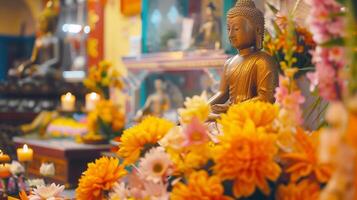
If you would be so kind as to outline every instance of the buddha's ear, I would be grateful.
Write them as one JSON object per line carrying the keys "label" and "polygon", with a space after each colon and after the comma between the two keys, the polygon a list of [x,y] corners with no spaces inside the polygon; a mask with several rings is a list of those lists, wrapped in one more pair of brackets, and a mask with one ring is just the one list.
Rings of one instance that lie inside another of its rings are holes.
{"label": "buddha's ear", "polygon": [[257,25],[256,30],[256,49],[260,49],[259,50],[263,48],[263,44],[264,30],[263,30],[259,27]]}

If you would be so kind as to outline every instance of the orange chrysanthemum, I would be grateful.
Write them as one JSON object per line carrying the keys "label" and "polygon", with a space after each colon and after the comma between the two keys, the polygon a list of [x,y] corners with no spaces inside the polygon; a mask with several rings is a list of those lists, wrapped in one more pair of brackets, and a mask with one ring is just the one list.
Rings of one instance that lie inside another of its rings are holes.
{"label": "orange chrysanthemum", "polygon": [[222,115],[221,120],[218,121],[223,127],[223,132],[229,131],[230,127],[234,127],[239,126],[243,126],[247,120],[252,120],[256,127],[267,127],[271,125],[274,120],[278,115],[279,110],[277,105],[274,105],[269,103],[258,101],[249,101],[251,102],[246,102],[234,105],[230,107],[227,113]]}
{"label": "orange chrysanthemum", "polygon": [[354,113],[349,113],[348,122],[347,121],[346,137],[347,143],[351,144],[356,150],[357,148],[357,115]]}
{"label": "orange chrysanthemum", "polygon": [[276,199],[279,200],[317,200],[319,199],[320,189],[320,185],[315,182],[313,182],[309,180],[304,180],[297,184],[293,183],[291,183],[287,185],[280,185],[278,188],[276,195]]}
{"label": "orange chrysanthemum", "polygon": [[126,173],[124,167],[119,165],[119,160],[116,158],[101,157],[103,158],[98,159],[93,163],[89,163],[87,170],[83,174],[79,181],[78,187],[76,190],[76,199],[81,200],[100,200],[104,199],[103,194],[104,191],[108,191],[112,189],[113,185],[117,182],[119,178],[123,177]]}
{"label": "orange chrysanthemum", "polygon": [[324,183],[328,181],[332,173],[332,169],[331,165],[325,163],[321,163],[318,161],[318,157],[316,148],[318,147],[318,132],[314,132],[309,136],[305,133],[303,129],[298,128],[295,136],[296,146],[294,152],[284,153],[281,155],[281,159],[286,166],[286,173],[290,174],[290,178],[293,183],[303,177],[311,176],[315,177],[320,183]]}
{"label": "orange chrysanthemum", "polygon": [[215,162],[215,166],[213,168],[215,173],[224,180],[234,180],[233,191],[235,196],[238,197],[244,196],[245,197],[249,196],[254,192],[257,186],[264,194],[270,194],[270,189],[267,180],[275,181],[279,177],[281,170],[278,164],[274,161],[274,157],[277,153],[278,149],[275,144],[276,139],[276,135],[266,133],[264,128],[257,128],[252,121],[248,119],[245,123],[243,127],[237,126],[231,126],[230,130],[219,137],[220,142],[213,150],[213,158]]}
{"label": "orange chrysanthemum", "polygon": [[175,184],[172,192],[170,198],[172,200],[225,200],[229,200],[229,197],[223,195],[224,189],[221,184],[221,180],[217,176],[213,176],[209,177],[206,171],[200,170],[202,171],[193,172],[189,177],[187,185],[180,182]]}
{"label": "orange chrysanthemum", "polygon": [[167,120],[155,117],[147,117],[139,124],[124,131],[124,132],[121,138],[121,143],[120,148],[117,154],[125,159],[124,164],[130,164],[136,162],[140,156],[141,152],[145,147],[147,145],[155,145],[174,125],[173,123]]}

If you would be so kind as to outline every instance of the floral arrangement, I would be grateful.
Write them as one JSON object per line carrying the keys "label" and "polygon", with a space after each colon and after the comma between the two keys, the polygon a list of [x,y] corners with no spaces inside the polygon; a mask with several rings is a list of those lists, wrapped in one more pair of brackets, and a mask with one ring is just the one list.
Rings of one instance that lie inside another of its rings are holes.
{"label": "floral arrangement", "polygon": [[109,87],[113,87],[116,88],[121,89],[125,86],[122,79],[122,75],[119,70],[114,67],[110,62],[106,61],[102,61],[96,66],[94,66],[90,68],[89,69],[87,77],[83,82],[86,87],[92,91],[93,91],[99,94],[103,97],[107,99],[109,98]]}
{"label": "floral arrangement", "polygon": [[219,134],[214,136],[206,122],[210,109],[207,99],[203,96],[196,96],[185,101],[185,108],[178,109],[182,125],[178,126],[164,119],[153,117],[146,118],[139,124],[124,131],[118,153],[122,162],[115,158],[104,157],[88,165],[88,169],[83,175],[76,191],[77,199],[98,199],[102,198],[113,199],[184,199],[230,199],[246,197],[260,199],[277,196],[284,198],[298,199],[305,195],[313,197],[319,194],[322,185],[330,179],[332,169],[330,165],[319,161],[318,144],[319,132],[308,133],[297,125],[289,132],[280,128],[279,124],[285,123],[279,119],[280,111],[279,106],[262,102],[247,102],[231,106],[218,122]]}
{"label": "floral arrangement", "polygon": [[313,39],[318,45],[315,50],[312,51],[313,61],[316,67],[315,73],[309,75],[312,82],[316,86],[318,82],[318,87],[320,96],[329,101],[337,100],[341,100],[343,91],[346,87],[342,73],[343,69],[346,65],[345,54],[345,50],[341,43],[345,33],[345,18],[343,15],[343,5],[334,0],[324,1],[313,0],[308,3],[311,5],[311,11],[308,20],[312,32],[314,32]]}
{"label": "floral arrangement", "polygon": [[31,191],[31,194],[27,197],[23,195],[22,196],[22,200],[27,198],[29,200],[36,200],[49,199],[62,200],[66,199],[61,195],[62,191],[63,193],[64,187],[63,185],[57,185],[53,183],[51,185],[45,186],[39,186]]}
{"label": "floral arrangement", "polygon": [[[271,38],[271,52],[280,53],[279,58],[281,70],[280,82],[275,95],[278,103],[272,104],[256,101],[250,101],[230,106],[226,114],[222,114],[220,119],[216,123],[206,123],[211,108],[204,95],[186,99],[185,107],[178,110],[181,125],[177,126],[167,120],[149,116],[139,124],[124,131],[118,153],[120,159],[104,157],[88,165],[87,171],[83,174],[76,192],[78,199],[171,199],[175,200],[194,199],[219,200],[246,198],[251,199],[312,199],[354,199],[357,186],[355,178],[356,171],[357,149],[357,99],[354,93],[342,101],[345,84],[340,73],[346,67],[345,50],[339,42],[344,35],[342,30],[344,26],[340,20],[344,19],[342,5],[334,0],[323,1],[313,0],[310,22],[317,35],[312,35],[317,44],[316,48],[308,34],[296,27],[288,16],[286,23],[276,24],[280,31],[275,39]],[[330,126],[314,131],[304,130],[301,126],[302,122],[300,105],[305,101],[293,78],[306,67],[299,56],[306,55],[311,49],[313,58],[307,56],[308,60],[316,65],[316,73],[308,75],[319,88],[319,92],[323,98],[334,101],[327,110],[326,119]],[[355,63],[351,63],[350,79],[355,79]],[[305,35],[301,41],[298,34]],[[328,76],[322,73],[334,72]],[[277,38],[286,40],[276,42]],[[346,160],[351,161],[352,164],[346,164]],[[354,19],[352,27],[356,27]],[[346,0],[346,6],[351,1]],[[351,48],[353,53],[356,48]],[[311,46],[305,46],[311,42]]]}
{"label": "floral arrangement", "polygon": [[[314,31],[314,39],[319,45],[313,53],[313,59],[316,64],[316,70],[314,74],[310,74],[310,77],[312,86],[317,86],[319,92],[322,97],[330,102],[329,106],[326,112],[326,120],[329,126],[322,129],[319,150],[321,152],[320,159],[326,162],[332,163],[334,167],[334,171],[331,178],[322,192],[321,191],[320,199],[355,199],[357,186],[356,177],[357,172],[356,168],[357,132],[356,128],[357,120],[357,100],[356,96],[357,86],[356,82],[357,78],[357,42],[356,38],[357,32],[357,27],[356,2],[350,0],[338,1],[332,0],[326,1],[310,0],[311,11],[309,17],[310,28]],[[348,159],[349,163],[345,164]]]}
{"label": "floral arrangement", "polygon": [[[307,72],[314,70],[314,66],[310,52],[315,49],[316,45],[315,41],[313,40],[313,36],[309,30],[296,22],[290,22],[292,16],[286,13],[282,13],[269,3],[268,6],[273,12],[276,16],[275,20],[271,20],[274,28],[274,33],[270,33],[267,31],[264,40],[264,45],[265,49],[270,55],[274,56],[276,60],[280,63],[284,61],[289,49],[292,53],[291,57],[294,57],[294,67],[296,67],[298,71],[295,73],[296,77],[303,75]],[[284,69],[282,64],[280,68],[280,73],[284,75]]]}
{"label": "floral arrangement", "polygon": [[123,128],[125,124],[125,117],[124,113],[120,110],[118,106],[109,100],[103,99],[96,104],[96,108],[92,111],[88,113],[87,119],[88,133],[83,136],[82,138],[85,142],[105,140],[113,139],[113,138],[121,135]]}

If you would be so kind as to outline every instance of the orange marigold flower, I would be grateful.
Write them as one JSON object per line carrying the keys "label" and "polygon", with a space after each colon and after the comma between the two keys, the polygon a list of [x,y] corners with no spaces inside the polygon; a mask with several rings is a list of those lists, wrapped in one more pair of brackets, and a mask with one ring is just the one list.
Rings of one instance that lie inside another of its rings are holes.
{"label": "orange marigold flower", "polygon": [[354,148],[357,148],[357,115],[354,113],[349,113],[349,115],[347,125],[346,133],[347,143],[351,144]]}
{"label": "orange marigold flower", "polygon": [[194,172],[189,176],[188,183],[186,184],[180,182],[175,184],[172,192],[170,198],[172,200],[228,200],[232,198],[223,195],[224,189],[221,184],[221,180],[217,176],[213,176],[209,177],[206,171],[201,170],[201,171]]}
{"label": "orange marigold flower", "polygon": [[276,195],[276,199],[279,200],[317,200],[319,199],[320,189],[320,185],[315,182],[313,182],[309,180],[303,180],[297,184],[293,183],[287,184],[289,185],[280,185],[278,188]]}
{"label": "orange marigold flower", "polygon": [[320,163],[318,159],[317,149],[318,145],[318,132],[314,132],[309,137],[302,128],[298,128],[295,136],[295,140],[296,144],[295,149],[293,152],[286,153],[282,153],[281,158],[282,162],[287,166],[285,172],[290,173],[290,178],[292,182],[298,181],[300,179],[311,175],[315,177],[320,183],[324,183],[328,181],[330,177],[332,172],[332,168],[330,164],[324,163]]}
{"label": "orange marigold flower", "polygon": [[272,134],[267,134],[263,128],[257,128],[251,120],[247,120],[243,127],[237,126],[232,126],[229,130],[219,137],[220,143],[217,144],[213,150],[213,159],[215,163],[213,169],[216,174],[224,180],[234,180],[233,191],[235,196],[240,197],[242,196],[247,197],[254,193],[257,186],[264,194],[270,194],[270,189],[267,180],[275,181],[280,176],[281,170],[278,164],[274,161],[274,157],[279,150],[275,144],[276,139],[276,135]]}
{"label": "orange marigold flower", "polygon": [[141,150],[145,149],[145,145],[153,145],[157,143],[170,129],[174,127],[173,123],[167,120],[155,117],[150,116],[146,118],[139,124],[124,131],[124,132],[121,138],[121,143],[120,148],[117,154],[125,159],[125,164],[130,164],[136,162],[140,156]]}
{"label": "orange marigold flower", "polygon": [[256,101],[249,101],[251,102],[246,102],[230,106],[230,107],[226,114],[223,114],[219,122],[223,127],[223,132],[229,131],[230,127],[234,127],[239,126],[243,126],[247,120],[252,120],[256,127],[269,127],[276,118],[278,114],[279,109],[277,105],[274,105],[266,102]]}
{"label": "orange marigold flower", "polygon": [[120,178],[127,174],[124,167],[119,165],[119,160],[116,158],[101,157],[103,158],[98,159],[93,163],[89,163],[86,171],[84,172],[79,181],[78,187],[76,190],[76,199],[81,200],[98,200],[104,199],[103,194],[104,191],[107,192],[111,190],[113,186],[118,180]]}

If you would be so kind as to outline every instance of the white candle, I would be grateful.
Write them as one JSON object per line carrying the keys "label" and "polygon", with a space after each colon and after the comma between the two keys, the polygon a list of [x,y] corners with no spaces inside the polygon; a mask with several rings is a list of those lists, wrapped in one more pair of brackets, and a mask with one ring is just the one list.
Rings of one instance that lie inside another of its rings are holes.
{"label": "white candle", "polygon": [[24,143],[23,148],[18,148],[17,151],[17,156],[19,161],[21,162],[28,161],[32,161],[33,159],[33,150],[30,148],[25,144]]}
{"label": "white candle", "polygon": [[91,110],[95,109],[96,105],[99,101],[100,100],[100,96],[96,93],[94,92],[90,92],[92,93],[86,94],[85,100],[86,98],[85,103],[85,109],[88,111],[93,111]]}
{"label": "white candle", "polygon": [[66,94],[61,96],[61,107],[63,111],[73,111],[75,107],[75,101],[76,99],[74,95],[73,95],[69,92],[67,93]]}

